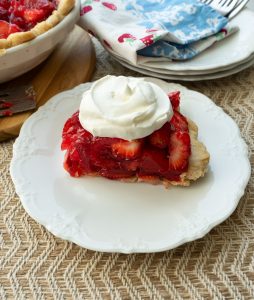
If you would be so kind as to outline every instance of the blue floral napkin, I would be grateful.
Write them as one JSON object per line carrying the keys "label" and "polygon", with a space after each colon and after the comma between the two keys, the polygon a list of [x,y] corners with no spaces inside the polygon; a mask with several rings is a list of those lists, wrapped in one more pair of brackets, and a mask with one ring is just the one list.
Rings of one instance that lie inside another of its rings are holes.
{"label": "blue floral napkin", "polygon": [[99,0],[81,0],[81,18],[80,23],[84,28],[97,37],[108,50],[114,54],[124,58],[134,64],[137,64],[137,55],[152,57],[165,57],[169,59],[180,60],[190,59],[216,42],[226,37],[238,29],[230,26],[226,18],[221,15],[212,8],[196,0],[109,0],[110,2]]}

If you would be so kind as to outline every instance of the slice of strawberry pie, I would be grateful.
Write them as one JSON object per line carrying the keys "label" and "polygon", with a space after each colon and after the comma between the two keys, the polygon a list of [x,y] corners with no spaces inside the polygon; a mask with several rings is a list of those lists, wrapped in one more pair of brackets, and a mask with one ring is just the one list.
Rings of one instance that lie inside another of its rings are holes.
{"label": "slice of strawberry pie", "polygon": [[64,163],[64,168],[72,176],[77,177],[86,175],[95,176],[102,176],[113,180],[136,181],[142,181],[154,184],[163,183],[167,188],[170,184],[186,186],[193,180],[203,176],[207,170],[209,159],[209,154],[203,144],[197,140],[198,127],[180,113],[180,91],[172,91],[167,95],[158,85],[146,78],[140,78],[107,76],[94,83],[89,91],[85,92],[80,106],[80,110],[67,120],[63,129],[61,149],[66,151]]}

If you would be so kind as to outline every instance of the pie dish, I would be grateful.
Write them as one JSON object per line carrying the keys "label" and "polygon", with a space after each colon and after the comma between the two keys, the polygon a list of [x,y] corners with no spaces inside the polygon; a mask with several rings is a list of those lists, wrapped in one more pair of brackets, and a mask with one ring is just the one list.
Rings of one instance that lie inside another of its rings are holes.
{"label": "pie dish", "polygon": [[[115,132],[120,129],[115,127],[115,117],[110,131],[94,136],[92,132],[83,128],[89,123],[89,118],[80,121],[83,111],[74,113],[67,121],[63,129],[61,149],[66,151],[64,163],[64,167],[69,174],[74,177],[87,176],[101,176],[109,179],[133,182],[146,182],[154,184],[163,183],[166,188],[172,185],[188,186],[190,182],[204,176],[207,170],[209,161],[209,154],[204,145],[198,139],[198,128],[195,123],[180,113],[180,91],[171,91],[168,95],[157,85],[155,86],[165,94],[163,101],[171,102],[172,112],[171,116],[153,130],[150,134],[144,133],[138,133],[140,125],[136,119],[143,118],[143,113],[148,107],[140,109],[141,103],[137,104],[133,111],[133,106],[131,113],[133,117],[130,122],[135,122],[134,131],[134,139],[125,139],[129,134]],[[113,90],[109,91],[110,95],[116,93],[116,98],[111,98],[107,110],[117,111],[117,116],[125,121],[127,114],[116,110],[113,101],[121,102],[120,98],[124,99],[120,106],[120,110],[128,110],[134,93],[134,101],[138,101],[137,96],[145,97],[146,89],[150,89],[149,79],[140,78],[136,79],[122,76],[107,76],[92,84],[91,93],[84,94],[80,110],[87,103],[91,94],[95,97],[97,87],[113,84]],[[128,96],[120,94],[117,90],[118,85],[123,89],[130,87]],[[107,91],[102,91],[102,98],[107,96]],[[102,131],[101,126],[109,126],[99,124],[97,131]],[[137,89],[142,87],[142,93],[138,94]],[[92,105],[98,105],[96,97]],[[101,113],[103,109],[99,104],[98,108]],[[126,131],[132,131],[126,124]],[[109,116],[103,115],[107,122]],[[155,97],[160,98],[159,93]],[[84,111],[90,109],[84,107]]]}
{"label": "pie dish", "polygon": [[[13,0],[1,0],[0,5],[0,49],[5,49],[22,44],[33,39],[49,30],[59,23],[72,9],[75,4],[75,0],[19,0],[21,1]],[[6,53],[3,50],[0,54]]]}

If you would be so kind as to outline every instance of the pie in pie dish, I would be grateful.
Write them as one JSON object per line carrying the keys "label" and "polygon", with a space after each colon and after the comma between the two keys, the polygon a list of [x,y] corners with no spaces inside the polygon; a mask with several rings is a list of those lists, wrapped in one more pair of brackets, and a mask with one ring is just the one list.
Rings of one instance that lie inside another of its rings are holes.
{"label": "pie in pie dish", "polygon": [[79,110],[68,119],[63,127],[61,149],[66,150],[64,162],[64,168],[73,177],[88,176],[100,176],[115,180],[130,181],[141,181],[155,184],[162,183],[167,187],[171,185],[189,186],[190,182],[204,176],[207,170],[209,161],[209,154],[203,144],[197,139],[198,129],[194,122],[184,116],[180,111],[180,91],[170,91],[168,95],[157,85],[142,78],[107,76],[94,83],[89,91],[85,92]]}
{"label": "pie in pie dish", "polygon": [[74,6],[76,0],[0,0],[0,49],[6,49],[23,43],[33,39],[45,32],[49,30],[60,22],[71,10]]}

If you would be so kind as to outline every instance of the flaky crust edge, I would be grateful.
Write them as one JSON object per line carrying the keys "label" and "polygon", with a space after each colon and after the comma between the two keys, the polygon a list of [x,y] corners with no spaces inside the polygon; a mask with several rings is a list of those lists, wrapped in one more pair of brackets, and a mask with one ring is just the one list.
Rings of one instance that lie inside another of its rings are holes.
{"label": "flaky crust edge", "polygon": [[55,26],[71,11],[75,4],[75,0],[60,0],[57,10],[53,11],[51,15],[44,21],[39,23],[33,28],[30,31],[13,33],[14,34],[9,35],[7,39],[0,39],[0,56],[5,54],[6,53],[5,49],[7,49],[29,41],[44,33]]}

